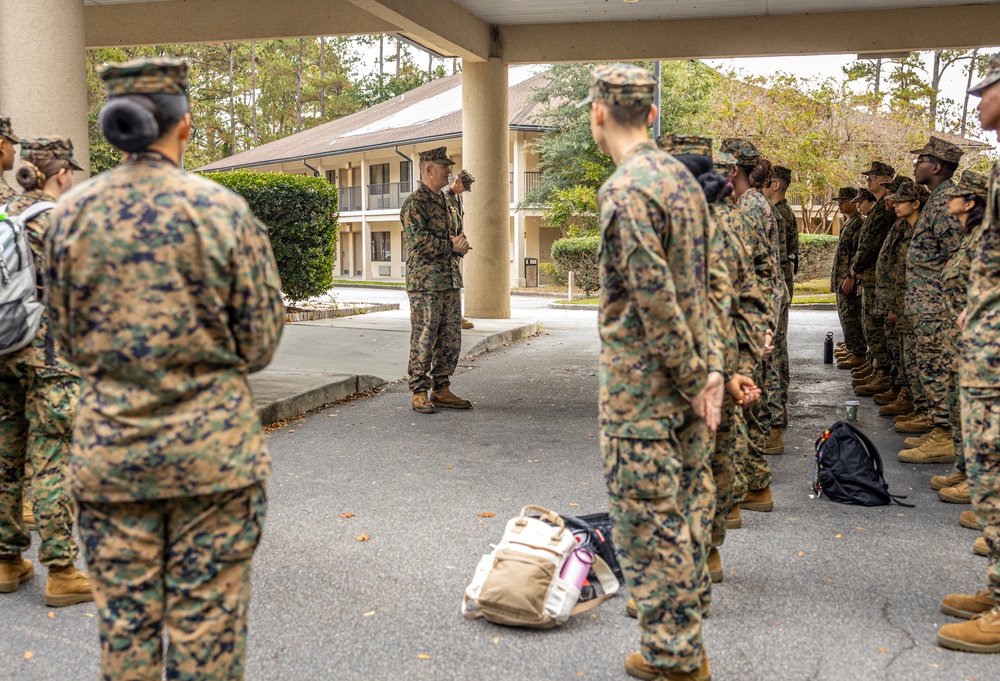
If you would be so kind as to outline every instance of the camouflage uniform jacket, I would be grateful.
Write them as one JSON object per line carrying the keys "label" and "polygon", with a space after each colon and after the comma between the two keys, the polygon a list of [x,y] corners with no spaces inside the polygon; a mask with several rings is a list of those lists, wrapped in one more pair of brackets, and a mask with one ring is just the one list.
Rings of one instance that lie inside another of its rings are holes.
{"label": "camouflage uniform jacket", "polygon": [[407,247],[406,291],[438,291],[462,288],[462,277],[454,263],[451,237],[455,228],[456,215],[453,203],[444,193],[436,194],[422,184],[405,201],[401,209],[400,215]]}
{"label": "camouflage uniform jacket", "polygon": [[708,332],[705,319],[708,311],[706,250],[710,218],[702,190],[683,166],[649,141],[630,149],[598,193],[602,229],[599,253],[601,276],[599,326],[601,341],[599,391],[599,421],[609,436],[645,439],[667,439],[690,415],[689,401],[703,389],[707,375]]}
{"label": "camouflage uniform jacket", "polygon": [[891,312],[900,317],[904,314],[905,279],[906,273],[905,261],[914,226],[904,219],[900,217],[894,224],[880,251],[876,267],[875,297],[877,313],[884,315]]}
{"label": "camouflage uniform jacket", "polygon": [[0,178],[0,207],[11,201],[17,194],[17,193],[4,182],[2,178]]}
{"label": "camouflage uniform jacket", "polygon": [[857,247],[863,219],[860,213],[856,213],[842,224],[837,246],[831,278],[831,292],[838,292],[844,280],[849,277],[850,269]]}
{"label": "camouflage uniform jacket", "polygon": [[875,270],[879,253],[886,238],[897,218],[894,211],[889,210],[883,197],[876,202],[865,219],[859,233],[857,245],[851,265],[861,285],[869,287],[875,285],[876,274]]}
{"label": "camouflage uniform jacket", "polygon": [[54,211],[46,246],[51,324],[69,359],[79,366],[84,380],[72,441],[69,482],[77,499],[98,502],[123,502],[205,495],[242,488],[262,481],[270,472],[270,459],[246,376],[268,365],[281,335],[284,314],[278,273],[266,231],[242,198],[208,179],[185,173],[160,156],[139,155],[64,194]]}
{"label": "camouflage uniform jacket", "polygon": [[954,185],[950,179],[938,185],[931,194],[915,226],[907,254],[906,276],[905,313],[927,316],[941,316],[946,313],[943,298],[942,273],[944,266],[952,257],[958,248],[964,233],[958,219],[948,213],[947,207],[949,196],[945,190]]}
{"label": "camouflage uniform jacket", "polygon": [[734,365],[727,353],[729,339],[732,335],[732,317],[733,293],[728,266],[728,248],[725,235],[712,214],[711,207],[709,207],[710,216],[708,233],[706,243],[707,247],[706,258],[708,270],[707,282],[708,286],[707,293],[710,308],[706,320],[709,337],[706,361],[708,372],[717,371],[727,377],[733,369]]}
{"label": "camouflage uniform jacket", "polygon": [[755,368],[762,360],[765,334],[769,310],[768,303],[761,293],[754,266],[751,244],[755,243],[754,229],[744,214],[725,198],[709,207],[717,232],[722,235],[726,249],[726,264],[731,284],[731,298],[730,323],[725,335],[726,357],[726,380],[735,372],[751,377]]}
{"label": "camouflage uniform jacket", "polygon": [[983,390],[990,391],[993,397],[1000,388],[1000,162],[996,162],[990,176],[986,210],[983,222],[983,233],[971,264],[968,291],[968,312],[962,338],[963,353],[960,365],[960,385],[967,388],[978,389],[973,395]]}
{"label": "camouflage uniform jacket", "polygon": [[736,204],[753,226],[756,235],[754,253],[756,274],[761,291],[769,305],[768,328],[776,330],[781,302],[787,298],[787,290],[780,268],[778,226],[773,206],[760,190],[752,188],[739,197]]}
{"label": "camouflage uniform jacket", "polygon": [[942,273],[945,307],[948,315],[952,320],[956,319],[966,307],[968,300],[968,287],[972,255],[977,251],[987,224],[985,220],[969,233],[964,235],[958,249],[954,255],[945,265]]}
{"label": "camouflage uniform jacket", "polygon": [[[446,187],[441,193],[448,199],[449,206],[449,210],[452,220],[452,235],[457,236],[464,233],[464,201],[462,196],[454,194],[450,187]],[[458,254],[452,253],[452,273],[453,281],[457,281],[462,282],[461,261],[463,256]]]}
{"label": "camouflage uniform jacket", "polygon": [[793,261],[798,253],[798,222],[791,207],[786,199],[781,199],[775,206],[775,212],[778,219],[781,232],[781,249],[779,254],[782,272],[786,284],[794,278],[794,270]]}
{"label": "camouflage uniform jacket", "polygon": [[[74,376],[78,375],[76,367],[66,361],[62,353],[58,351],[55,335],[49,332],[48,311],[43,311],[40,326],[31,344],[12,354],[0,356],[0,361],[42,368],[55,369]],[[36,271],[40,280],[44,280],[45,265],[44,242],[50,223],[50,211],[41,214],[27,222],[29,246],[35,259]],[[55,198],[39,190],[13,197],[9,200],[8,213],[13,216],[19,214],[34,204],[43,201],[56,202]]]}

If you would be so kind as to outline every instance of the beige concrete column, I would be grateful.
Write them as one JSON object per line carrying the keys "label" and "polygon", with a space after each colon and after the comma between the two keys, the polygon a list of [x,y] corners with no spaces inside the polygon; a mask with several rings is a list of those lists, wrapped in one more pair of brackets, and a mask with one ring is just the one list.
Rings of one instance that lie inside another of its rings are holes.
{"label": "beige concrete column", "polygon": [[508,111],[507,66],[499,58],[490,58],[488,62],[476,63],[463,60],[462,80],[463,118],[463,164],[476,179],[474,190],[465,203],[465,229],[473,249],[465,257],[465,313],[466,317],[506,319],[510,317],[510,260],[509,241],[510,224],[508,139],[509,121]]}
{"label": "beige concrete column", "polygon": [[[83,3],[79,0],[0,0],[3,34],[0,38],[0,113],[11,117],[16,134],[26,138],[60,133],[73,140],[75,158],[83,168],[89,168],[88,119],[87,88],[85,66],[85,35]],[[78,173],[78,182],[88,175]]]}

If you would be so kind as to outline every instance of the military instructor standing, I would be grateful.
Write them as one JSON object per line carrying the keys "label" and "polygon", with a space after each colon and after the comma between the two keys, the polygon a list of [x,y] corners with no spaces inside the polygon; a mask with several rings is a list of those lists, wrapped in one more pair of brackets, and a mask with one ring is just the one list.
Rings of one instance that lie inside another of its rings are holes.
{"label": "military instructor standing", "polygon": [[101,72],[109,97],[99,120],[109,142],[129,154],[128,161],[63,195],[53,213],[46,244],[51,326],[68,357],[80,369],[83,385],[74,428],[68,480],[79,505],[79,527],[98,608],[102,680],[159,681],[165,666],[166,678],[222,681],[243,678],[250,592],[251,562],[262,531],[267,505],[264,484],[271,462],[246,376],[267,366],[277,347],[284,318],[278,273],[266,231],[241,197],[209,180],[185,173],[179,166],[191,129],[186,62],[163,57],[110,65]]}
{"label": "military instructor standing", "polygon": [[438,408],[469,409],[472,403],[455,395],[450,391],[450,379],[456,369],[461,349],[461,299],[462,277],[458,260],[471,249],[464,232],[459,231],[452,202],[442,191],[449,183],[450,168],[455,162],[448,157],[445,146],[420,153],[419,167],[422,184],[405,200],[400,213],[407,253],[406,272],[406,286],[411,312],[411,337],[408,366],[409,386],[412,393],[412,408],[419,413],[432,414]]}

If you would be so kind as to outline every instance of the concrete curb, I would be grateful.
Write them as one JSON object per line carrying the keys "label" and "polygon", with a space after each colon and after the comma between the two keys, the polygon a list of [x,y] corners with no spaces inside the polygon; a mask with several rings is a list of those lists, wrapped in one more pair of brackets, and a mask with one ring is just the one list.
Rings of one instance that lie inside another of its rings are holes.
{"label": "concrete curb", "polygon": [[546,306],[553,309],[574,310],[598,310],[600,305],[594,304],[575,304],[554,302]]}
{"label": "concrete curb", "polygon": [[295,312],[286,312],[286,323],[291,323],[331,318],[346,317],[378,312],[398,310],[401,306],[397,303],[370,303],[368,304],[354,304],[348,307],[311,310],[307,310]]}
{"label": "concrete curb", "polygon": [[827,311],[832,310],[834,311],[838,309],[836,303],[801,303],[797,304],[792,304],[788,307],[793,310],[820,310]]}
{"label": "concrete curb", "polygon": [[[324,405],[342,400],[359,393],[405,378],[387,379],[371,375],[356,375],[327,383],[319,387],[286,397],[280,398],[258,409],[257,414],[265,426],[297,417]],[[534,321],[513,329],[488,335],[463,354],[464,358],[490,351],[532,336],[538,331],[538,322]]]}
{"label": "concrete curb", "polygon": [[256,411],[264,426],[293,418],[326,404],[342,400],[355,394],[386,384],[386,380],[376,376],[358,375],[332,382],[308,391],[276,400]]}

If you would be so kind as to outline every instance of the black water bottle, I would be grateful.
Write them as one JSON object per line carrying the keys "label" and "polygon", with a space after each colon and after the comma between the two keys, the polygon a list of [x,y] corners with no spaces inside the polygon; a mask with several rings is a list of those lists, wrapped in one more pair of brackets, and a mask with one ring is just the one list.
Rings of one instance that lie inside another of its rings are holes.
{"label": "black water bottle", "polygon": [[834,348],[833,333],[828,331],[824,343],[824,364],[833,364],[833,352]]}

